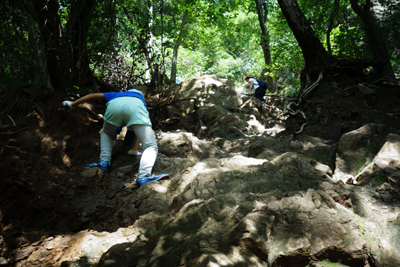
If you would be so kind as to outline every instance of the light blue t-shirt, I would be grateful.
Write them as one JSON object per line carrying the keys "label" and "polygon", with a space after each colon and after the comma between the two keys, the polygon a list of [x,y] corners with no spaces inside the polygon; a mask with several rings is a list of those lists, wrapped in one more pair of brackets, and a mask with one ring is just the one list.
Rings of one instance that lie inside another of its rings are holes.
{"label": "light blue t-shirt", "polygon": [[254,90],[258,88],[259,86],[257,80],[253,78],[250,78],[249,81],[250,83],[250,81],[253,82],[253,88],[249,88],[251,89],[255,89]]}
{"label": "light blue t-shirt", "polygon": [[106,99],[105,104],[106,102],[107,107],[104,118],[104,121],[113,125],[118,126],[125,125],[128,127],[133,124],[152,125],[150,120],[149,115],[146,104],[144,100],[143,95],[140,91],[135,89],[130,90],[125,92],[115,93],[103,93]]}

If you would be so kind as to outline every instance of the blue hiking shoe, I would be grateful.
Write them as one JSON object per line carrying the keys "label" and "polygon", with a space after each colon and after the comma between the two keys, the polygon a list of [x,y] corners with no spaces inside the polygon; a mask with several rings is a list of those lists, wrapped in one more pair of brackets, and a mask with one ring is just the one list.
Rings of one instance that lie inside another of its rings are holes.
{"label": "blue hiking shoe", "polygon": [[102,169],[100,170],[108,171],[110,166],[110,165],[109,161],[105,161],[99,160],[97,162],[89,164],[86,164],[84,168],[86,168],[87,169],[96,167]]}
{"label": "blue hiking shoe", "polygon": [[156,176],[152,176],[149,174],[145,175],[147,176],[137,178],[136,184],[140,187],[147,183],[152,182],[158,181],[160,180],[169,179],[169,175],[167,174],[161,174]]}

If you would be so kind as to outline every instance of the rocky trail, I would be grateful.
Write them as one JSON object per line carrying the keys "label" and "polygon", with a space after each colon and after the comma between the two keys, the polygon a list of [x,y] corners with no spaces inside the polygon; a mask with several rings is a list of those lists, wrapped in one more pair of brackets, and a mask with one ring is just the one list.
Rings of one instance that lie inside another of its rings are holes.
{"label": "rocky trail", "polygon": [[82,109],[64,110],[60,105],[62,98],[44,90],[35,100],[38,107],[21,122],[13,122],[7,114],[0,118],[0,266],[77,266],[81,267],[176,266],[275,266],[400,266],[400,85],[381,81],[351,83],[346,79],[324,80],[301,107],[309,121],[301,134],[293,134],[305,121],[300,117],[283,115],[283,99],[274,95],[268,105],[251,97],[240,95],[231,81],[213,76],[205,76],[170,87],[162,94],[155,94],[149,89],[143,88],[150,110],[159,150],[153,174],[170,173],[170,179],[147,184],[138,188],[135,183],[140,158],[127,155],[128,148],[123,146],[124,130],[116,139],[110,173],[104,173],[96,168],[82,169],[86,163],[97,160],[102,120],[92,115],[104,112],[102,105],[84,104],[91,113]]}

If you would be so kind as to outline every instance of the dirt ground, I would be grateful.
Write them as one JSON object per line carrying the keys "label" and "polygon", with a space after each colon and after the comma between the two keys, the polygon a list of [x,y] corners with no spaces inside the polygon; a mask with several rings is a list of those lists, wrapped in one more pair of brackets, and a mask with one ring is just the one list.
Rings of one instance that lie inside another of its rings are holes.
{"label": "dirt ground", "polygon": [[[15,114],[3,114],[0,120],[0,159],[0,267],[5,259],[13,255],[13,250],[19,247],[36,242],[44,236],[74,232],[84,229],[86,225],[80,220],[81,214],[75,214],[70,205],[71,200],[82,198],[100,187],[107,186],[109,177],[105,174],[96,181],[82,181],[75,179],[82,171],[85,164],[96,161],[99,155],[99,145],[100,133],[103,121],[95,118],[89,113],[82,109],[66,110],[59,104],[65,99],[45,90],[35,95],[33,111],[28,114],[21,120],[17,120]],[[172,124],[164,121],[168,118],[168,106],[152,110],[153,116],[153,130],[167,131],[173,129],[183,129],[190,132],[195,128],[189,115]],[[127,155],[128,148],[122,146],[122,140],[117,140],[113,154],[118,155],[114,157],[113,168],[130,164],[136,165],[137,172],[138,161]],[[104,112],[105,107],[100,104],[87,104],[83,105],[99,114]],[[100,230],[113,230],[106,223],[100,222],[96,227]],[[153,97],[154,101],[163,101],[162,97]],[[147,103],[152,105],[151,101]]]}

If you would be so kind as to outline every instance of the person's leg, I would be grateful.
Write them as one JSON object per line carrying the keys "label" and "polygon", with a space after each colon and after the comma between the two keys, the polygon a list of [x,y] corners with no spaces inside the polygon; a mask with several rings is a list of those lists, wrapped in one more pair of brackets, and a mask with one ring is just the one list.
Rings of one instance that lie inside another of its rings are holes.
{"label": "person's leg", "polygon": [[147,175],[151,175],[153,167],[157,157],[158,149],[153,130],[150,125],[143,125],[135,124],[128,127],[128,128],[134,131],[137,137],[141,142],[143,147],[143,151],[141,159],[138,173],[138,177],[143,177]]}
{"label": "person's leg", "polygon": [[96,167],[106,171],[108,171],[111,163],[111,156],[113,145],[114,136],[118,127],[113,125],[106,122],[104,122],[102,131],[101,135],[100,146],[101,153],[100,151],[100,160],[96,162],[88,164],[85,165],[85,168],[92,168]]}
{"label": "person's leg", "polygon": [[258,87],[255,91],[254,97],[258,99],[259,100],[264,102],[264,98],[263,98],[265,94],[265,89],[264,89],[260,87]]}
{"label": "person's leg", "polygon": [[140,142],[139,138],[135,137],[135,141],[133,145],[129,151],[128,150],[128,155],[139,156],[141,155],[141,152],[138,151],[139,146]]}
{"label": "person's leg", "polygon": [[111,158],[113,146],[113,138],[116,132],[118,127],[106,122],[104,122],[102,131],[101,135],[100,146],[100,160],[103,161],[109,161],[111,164]]}
{"label": "person's leg", "polygon": [[134,144],[136,138],[136,134],[132,131],[128,129],[125,134],[125,136],[123,142],[123,146],[131,148]]}
{"label": "person's leg", "polygon": [[140,142],[140,140],[136,137],[134,144],[131,149],[133,151],[138,151],[139,146]]}

